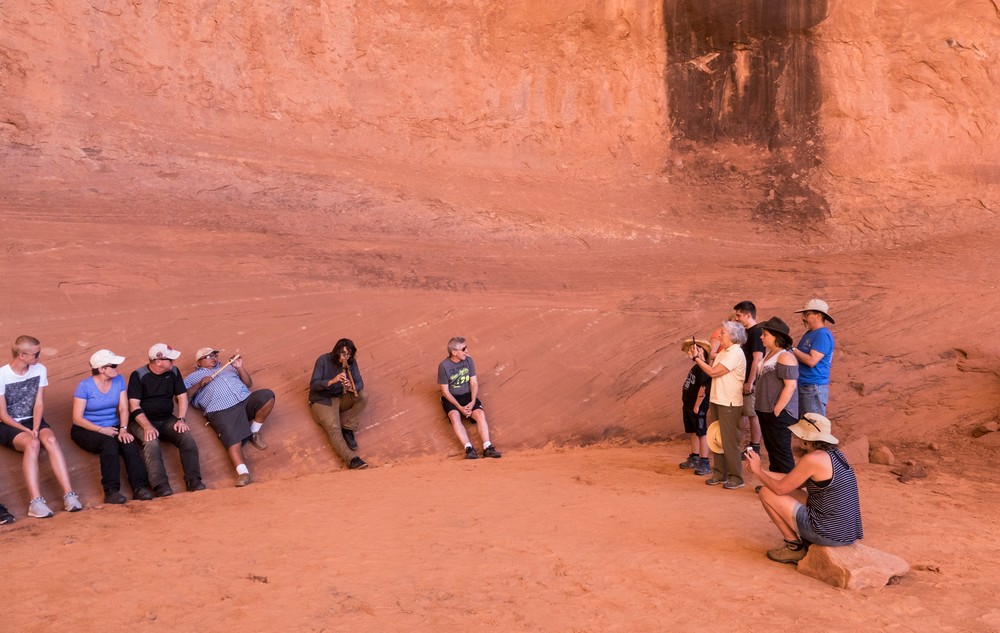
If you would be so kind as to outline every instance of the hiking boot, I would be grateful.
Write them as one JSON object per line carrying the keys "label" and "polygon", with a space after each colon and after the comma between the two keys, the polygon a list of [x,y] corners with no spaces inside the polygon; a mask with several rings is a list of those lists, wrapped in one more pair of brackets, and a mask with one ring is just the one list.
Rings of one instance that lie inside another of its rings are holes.
{"label": "hiking boot", "polygon": [[262,435],[260,431],[252,434],[250,442],[256,449],[261,450],[265,450],[268,446]]}
{"label": "hiking boot", "polygon": [[161,484],[161,485],[154,487],[153,491],[156,497],[167,497],[173,494],[172,488],[167,484]]}
{"label": "hiking boot", "polygon": [[0,504],[0,525],[7,524],[15,522],[15,518],[8,510],[3,504]]}
{"label": "hiking boot", "polygon": [[725,479],[718,479],[714,476],[705,481],[706,485],[714,486],[721,485],[727,483]]}
{"label": "hiking boot", "polygon": [[83,509],[83,505],[80,501],[78,495],[73,491],[71,491],[64,496],[64,507],[66,512],[76,512]]}
{"label": "hiking boot", "polygon": [[186,488],[188,492],[194,492],[199,491],[207,489],[206,488],[205,484],[200,480],[196,481],[186,483]]}
{"label": "hiking boot", "polygon": [[117,490],[107,491],[104,498],[104,503],[111,504],[122,504],[126,503],[126,497],[119,491]]}
{"label": "hiking boot", "polygon": [[807,550],[806,546],[801,542],[793,542],[785,541],[783,546],[767,551],[767,557],[772,560],[780,563],[795,564],[806,556]]}
{"label": "hiking boot", "polygon": [[723,486],[724,489],[731,490],[739,489],[744,487],[745,483],[741,481],[737,483],[738,482],[727,481]]}
{"label": "hiking boot", "polygon": [[478,455],[476,451],[473,447],[470,446],[465,448],[465,459],[469,460],[474,459],[478,459]]}
{"label": "hiking boot", "polygon": [[45,501],[42,497],[37,497],[30,502],[28,512],[28,516],[35,518],[47,518],[52,517],[54,513],[47,505]]}
{"label": "hiking boot", "polygon": [[688,456],[687,460],[679,464],[680,469],[694,469],[698,467],[699,463],[699,456],[693,453]]}
{"label": "hiking boot", "polygon": [[135,500],[144,501],[152,500],[154,496],[153,492],[147,487],[142,487],[133,490],[133,497]]}
{"label": "hiking boot", "polygon": [[238,475],[238,479],[236,483],[236,487],[244,487],[249,485],[253,482],[250,473],[243,473]]}
{"label": "hiking boot", "polygon": [[368,463],[361,458],[357,456],[353,457],[348,465],[348,469],[364,469],[369,467]]}
{"label": "hiking boot", "polygon": [[357,450],[358,446],[355,437],[355,432],[349,429],[342,429],[342,435],[345,441],[348,446],[352,451]]}
{"label": "hiking boot", "polygon": [[712,472],[712,468],[710,462],[708,458],[700,458],[699,463],[694,471],[694,475],[701,476],[710,475]]}
{"label": "hiking boot", "polygon": [[502,456],[500,452],[492,445],[484,449],[483,454],[483,458],[501,458]]}

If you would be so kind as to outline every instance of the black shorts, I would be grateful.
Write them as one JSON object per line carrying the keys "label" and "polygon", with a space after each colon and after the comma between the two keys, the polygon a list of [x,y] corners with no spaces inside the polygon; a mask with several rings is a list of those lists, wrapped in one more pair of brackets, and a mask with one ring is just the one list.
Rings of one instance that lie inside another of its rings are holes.
{"label": "black shorts", "polygon": [[[17,422],[26,428],[20,431],[6,424],[0,423],[0,445],[16,450],[14,446],[14,440],[19,434],[33,429],[33,418],[28,419]],[[51,428],[49,424],[43,418],[39,426],[39,430]]]}
{"label": "black shorts", "polygon": [[706,435],[707,428],[706,421],[706,413],[700,410],[697,413],[692,411],[686,405],[683,409],[683,415],[684,429],[686,433],[693,433],[697,436],[702,437]]}
{"label": "black shorts", "polygon": [[[446,414],[452,411],[457,411],[460,413],[462,412],[457,408],[448,400],[442,395],[441,402],[444,410]],[[458,403],[463,406],[467,405],[471,400],[471,392],[453,396]],[[472,410],[485,410],[480,400],[477,398]]]}

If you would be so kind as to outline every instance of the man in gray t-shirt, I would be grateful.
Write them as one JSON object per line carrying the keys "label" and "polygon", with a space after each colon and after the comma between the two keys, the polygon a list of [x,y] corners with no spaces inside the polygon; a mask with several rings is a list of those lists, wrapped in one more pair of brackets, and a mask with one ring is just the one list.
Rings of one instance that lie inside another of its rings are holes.
{"label": "man in gray t-shirt", "polygon": [[438,383],[442,393],[441,402],[456,435],[465,448],[465,459],[477,459],[479,456],[473,447],[463,423],[463,419],[474,421],[483,442],[483,457],[500,458],[502,454],[491,444],[486,416],[482,404],[478,398],[478,381],[473,360],[468,355],[466,341],[463,337],[454,337],[447,342],[449,356],[440,363],[438,369]]}

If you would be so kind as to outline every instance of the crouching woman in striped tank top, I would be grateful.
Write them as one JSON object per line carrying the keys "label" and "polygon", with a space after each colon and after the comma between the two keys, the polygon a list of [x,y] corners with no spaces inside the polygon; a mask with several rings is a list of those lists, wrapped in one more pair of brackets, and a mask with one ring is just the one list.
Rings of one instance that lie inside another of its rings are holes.
{"label": "crouching woman in striped tank top", "polygon": [[762,469],[759,456],[754,451],[747,451],[747,464],[763,485],[759,493],[761,504],[784,538],[784,545],[767,552],[769,559],[784,563],[796,563],[804,557],[809,545],[846,546],[863,537],[857,481],[853,470],[837,447],[838,441],[831,433],[831,422],[817,413],[808,413],[799,421],[788,429],[801,440],[806,453],[788,474],[775,473]]}

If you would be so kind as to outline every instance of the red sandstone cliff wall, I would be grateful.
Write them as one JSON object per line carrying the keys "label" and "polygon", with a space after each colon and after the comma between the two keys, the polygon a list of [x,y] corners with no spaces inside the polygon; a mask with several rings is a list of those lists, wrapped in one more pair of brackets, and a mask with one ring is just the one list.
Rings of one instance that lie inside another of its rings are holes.
{"label": "red sandstone cliff wall", "polygon": [[[375,156],[387,154],[445,162],[472,160],[523,167],[537,161],[573,164],[639,162],[653,168],[667,141],[662,74],[664,59],[660,13],[655,2],[618,0],[612,2],[432,1],[249,3],[188,2],[170,3],[111,0],[63,5],[22,0],[4,4],[0,44],[3,139],[55,151],[56,146],[85,146],[106,129],[124,125],[138,137],[200,133],[222,135],[250,133],[274,142],[346,147]],[[133,137],[121,142],[133,151],[142,142]]]}

